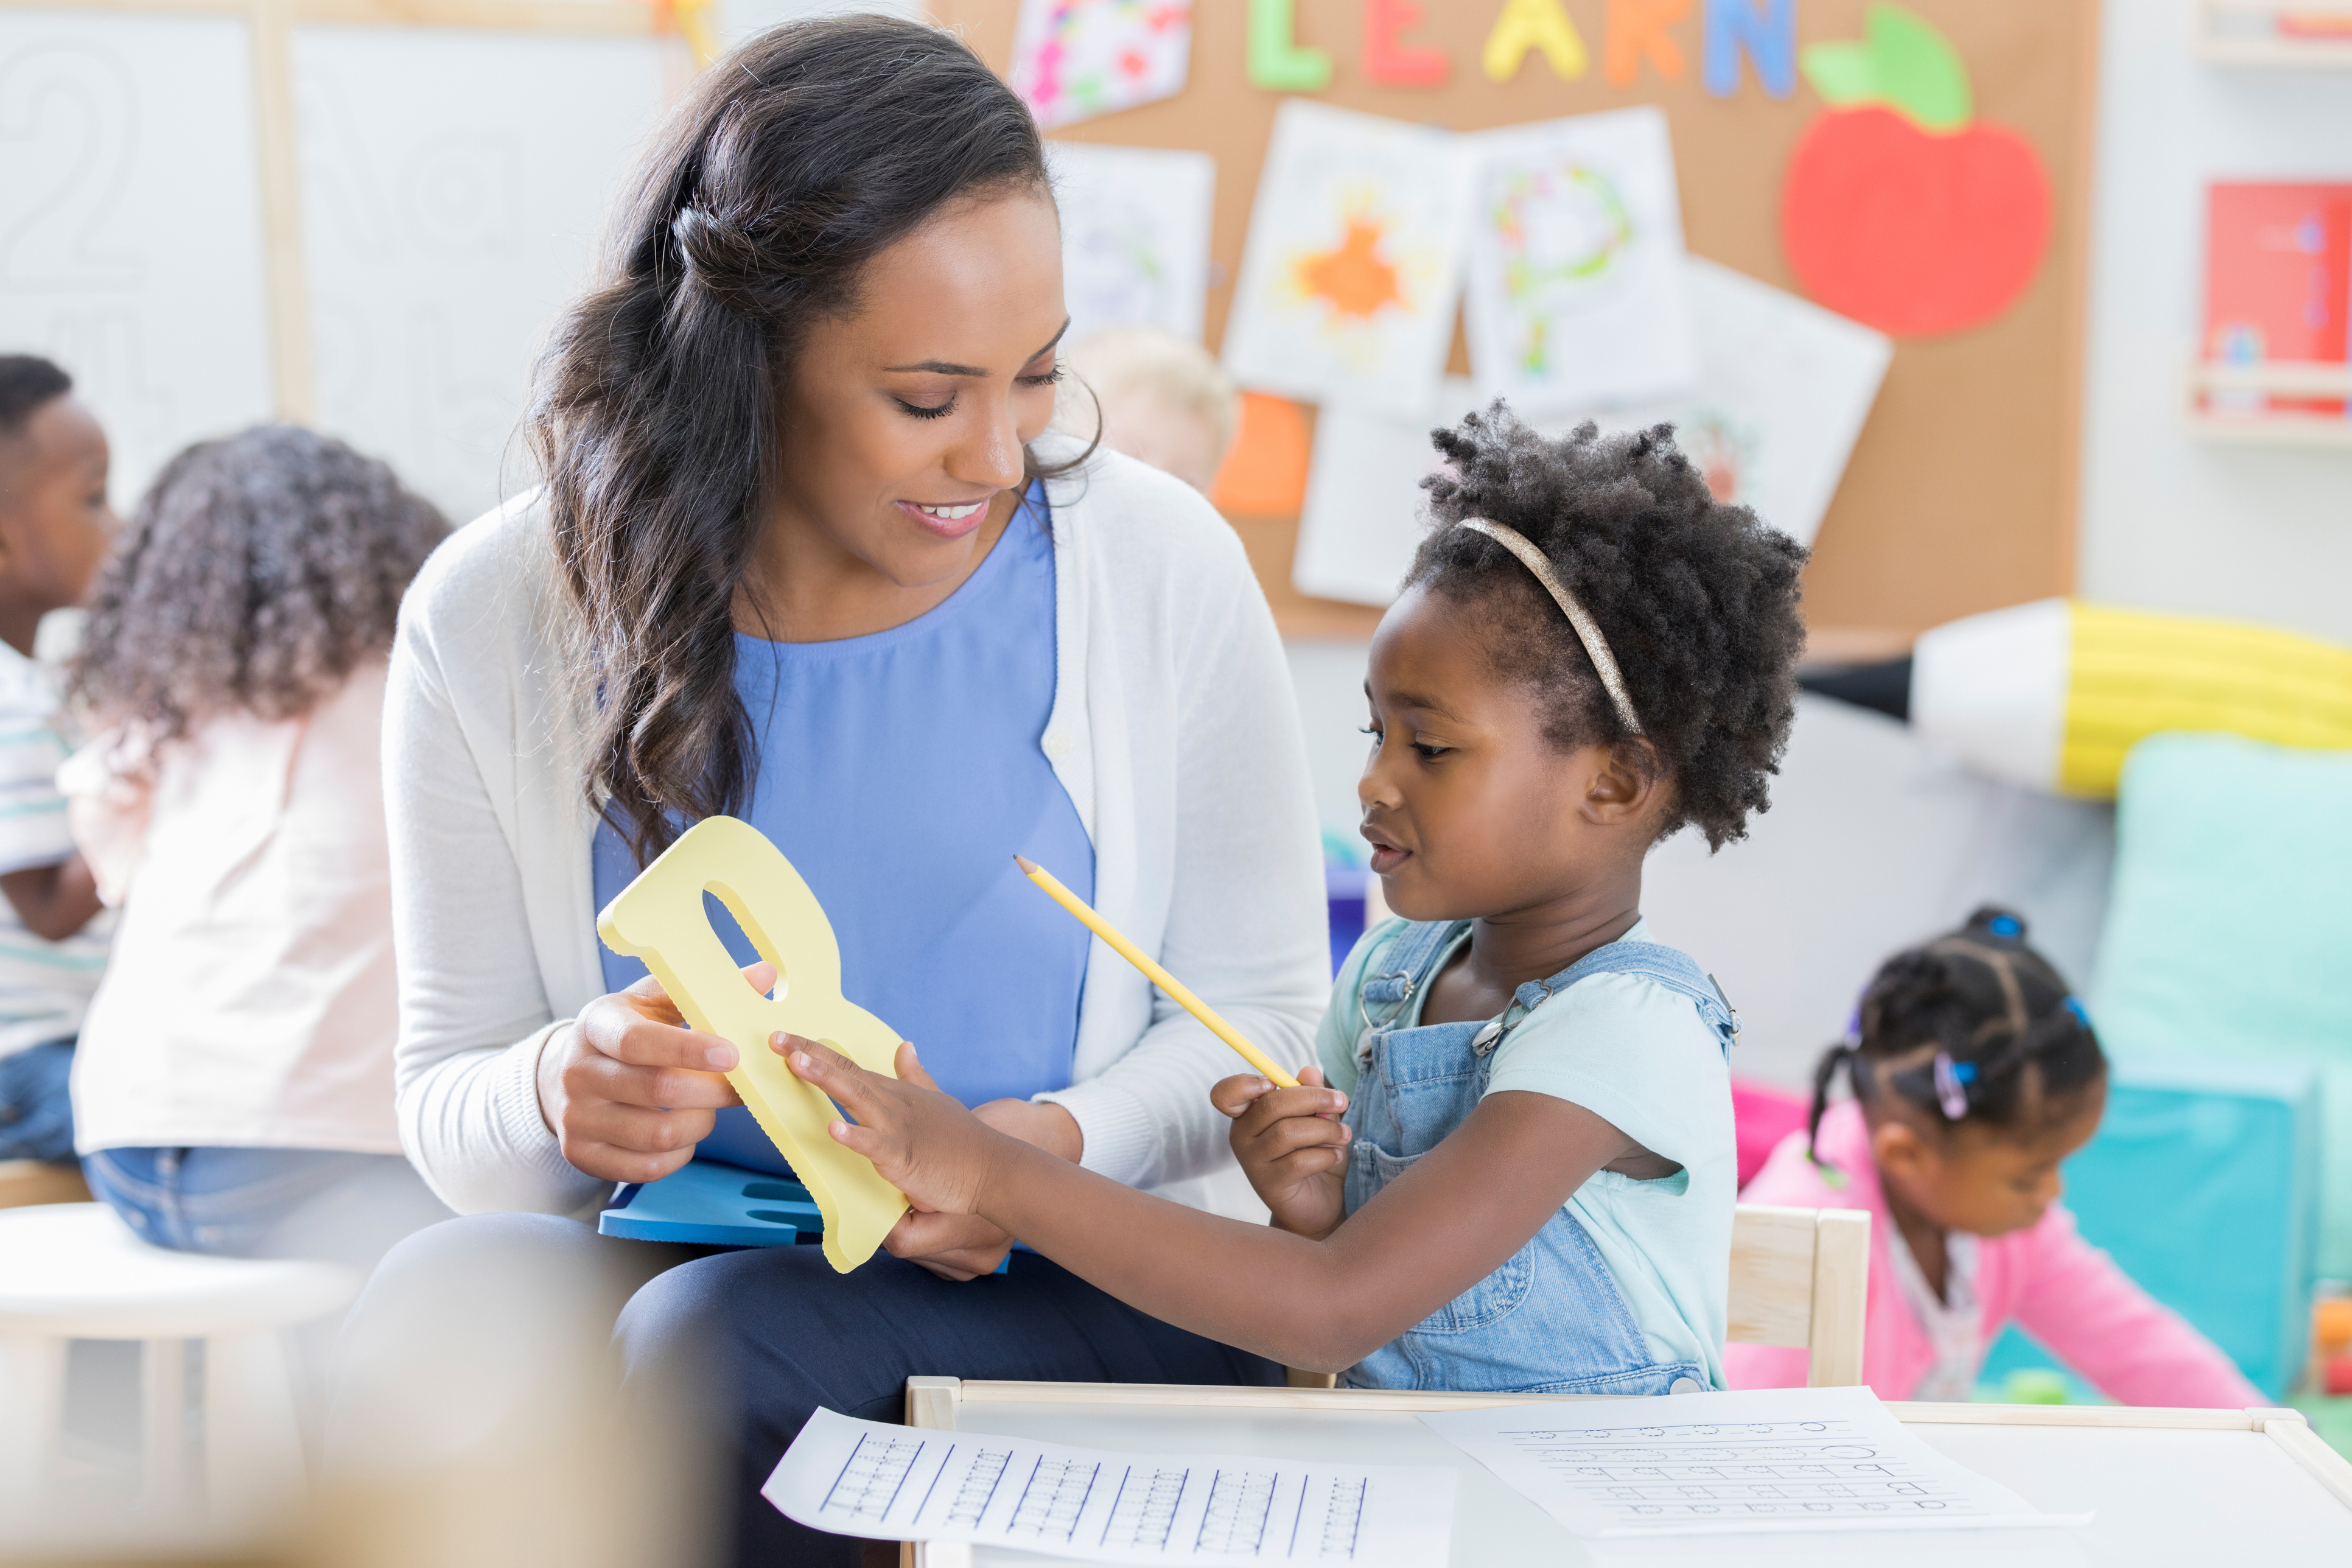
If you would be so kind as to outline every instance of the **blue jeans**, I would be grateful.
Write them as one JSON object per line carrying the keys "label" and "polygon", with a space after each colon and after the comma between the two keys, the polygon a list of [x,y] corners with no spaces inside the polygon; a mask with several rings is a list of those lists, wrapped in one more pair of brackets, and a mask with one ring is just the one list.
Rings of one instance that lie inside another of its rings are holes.
{"label": "blue jeans", "polygon": [[[547,1361],[546,1345],[570,1340],[564,1359],[536,1377],[572,1376],[609,1342],[618,1352],[626,1391],[654,1403],[681,1400],[698,1413],[703,1436],[725,1453],[724,1526],[736,1564],[855,1567],[864,1543],[798,1526],[759,1496],[759,1489],[803,1423],[820,1405],[865,1419],[900,1421],[908,1376],[1278,1385],[1284,1373],[1275,1363],[1168,1325],[1118,1301],[1039,1255],[1015,1252],[1007,1273],[954,1284],[880,1252],[848,1276],[835,1275],[817,1247],[709,1251],[598,1237],[585,1225],[552,1216],[498,1213],[458,1219],[412,1236],[387,1256],[346,1321],[327,1441],[329,1467],[391,1424],[354,1387],[352,1368],[415,1366],[421,1358],[457,1354],[480,1366],[486,1410],[529,1405],[530,1393],[496,1387],[501,1369]],[[493,1423],[454,1409],[444,1419],[450,1429]],[[540,1304],[564,1301],[568,1322],[550,1322]]]}
{"label": "blue jeans", "polygon": [[73,1156],[73,1124],[68,1084],[75,1042],[68,1040],[37,1046],[0,1058],[0,1159],[67,1160]]}
{"label": "blue jeans", "polygon": [[447,1215],[402,1156],[326,1150],[199,1146],[109,1148],[87,1155],[81,1165],[90,1189],[145,1240],[162,1247],[236,1257],[309,1257],[371,1265],[396,1238]]}

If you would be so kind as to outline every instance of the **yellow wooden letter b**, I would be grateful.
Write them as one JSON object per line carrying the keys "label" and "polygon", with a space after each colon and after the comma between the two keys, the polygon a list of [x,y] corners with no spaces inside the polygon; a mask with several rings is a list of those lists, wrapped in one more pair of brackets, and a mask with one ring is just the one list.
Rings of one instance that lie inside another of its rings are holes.
{"label": "yellow wooden letter b", "polygon": [[[740,1052],[739,1067],[725,1076],[808,1190],[824,1217],[824,1253],[836,1270],[846,1273],[867,1259],[908,1206],[903,1195],[881,1178],[868,1161],[833,1141],[826,1130],[838,1112],[824,1095],[796,1077],[767,1042],[779,1030],[823,1041],[871,1070],[894,1077],[898,1032],[842,995],[838,944],[821,905],[790,861],[755,828],[735,818],[717,816],[691,827],[604,909],[598,920],[599,935],[614,952],[644,960],[694,1028],[730,1040]],[[707,917],[704,892],[717,895],[779,978],[772,1000],[751,990]]]}

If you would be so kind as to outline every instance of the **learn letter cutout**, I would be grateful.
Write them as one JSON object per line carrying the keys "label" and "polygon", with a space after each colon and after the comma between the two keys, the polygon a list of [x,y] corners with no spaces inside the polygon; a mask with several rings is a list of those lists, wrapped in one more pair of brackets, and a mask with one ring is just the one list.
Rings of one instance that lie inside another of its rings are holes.
{"label": "learn letter cutout", "polygon": [[[740,1052],[739,1067],[725,1076],[811,1194],[824,1219],[823,1250],[835,1270],[847,1273],[866,1260],[908,1206],[866,1159],[833,1141],[827,1130],[837,1111],[824,1095],[795,1076],[767,1041],[779,1030],[823,1041],[870,1070],[892,1076],[898,1034],[842,995],[838,944],[822,907],[791,862],[753,826],[731,817],[715,816],[690,828],[611,902],[599,916],[598,934],[614,952],[643,959],[694,1028],[729,1039]],[[704,891],[717,895],[779,977],[773,1000],[752,991],[705,912]]]}

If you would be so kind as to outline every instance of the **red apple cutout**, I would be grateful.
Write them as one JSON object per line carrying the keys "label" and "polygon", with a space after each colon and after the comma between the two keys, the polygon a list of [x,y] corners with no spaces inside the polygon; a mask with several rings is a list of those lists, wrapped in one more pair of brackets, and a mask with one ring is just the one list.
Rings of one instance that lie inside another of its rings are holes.
{"label": "red apple cutout", "polygon": [[1868,14],[1864,42],[1816,44],[1803,50],[1801,68],[1831,109],[1808,128],[1790,160],[1782,195],[1781,223],[1784,251],[1808,294],[1832,310],[1899,337],[1922,337],[1954,332],[1988,322],[2009,308],[2032,279],[2047,244],[2052,213],[2047,178],[2032,144],[2010,128],[1973,121],[1966,68],[1939,32],[1897,5],[1874,5]]}

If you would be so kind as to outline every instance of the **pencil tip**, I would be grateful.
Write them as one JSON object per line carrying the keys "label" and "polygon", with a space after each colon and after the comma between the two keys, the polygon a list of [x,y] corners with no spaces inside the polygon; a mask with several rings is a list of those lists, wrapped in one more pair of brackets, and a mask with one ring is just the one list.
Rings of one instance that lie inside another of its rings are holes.
{"label": "pencil tip", "polygon": [[1034,873],[1037,868],[1034,862],[1020,855],[1016,854],[1013,858],[1020,868],[1026,873]]}

